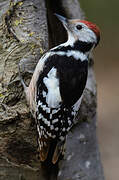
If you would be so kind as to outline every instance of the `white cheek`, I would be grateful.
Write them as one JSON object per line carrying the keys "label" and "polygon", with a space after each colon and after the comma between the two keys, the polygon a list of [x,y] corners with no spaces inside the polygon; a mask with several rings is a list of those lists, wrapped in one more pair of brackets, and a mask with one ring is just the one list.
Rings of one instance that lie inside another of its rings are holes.
{"label": "white cheek", "polygon": [[82,31],[81,29],[78,35],[79,39],[79,40],[85,42],[90,42],[88,43],[92,42],[96,42],[96,36],[94,32],[89,29],[85,29],[85,32],[82,28]]}

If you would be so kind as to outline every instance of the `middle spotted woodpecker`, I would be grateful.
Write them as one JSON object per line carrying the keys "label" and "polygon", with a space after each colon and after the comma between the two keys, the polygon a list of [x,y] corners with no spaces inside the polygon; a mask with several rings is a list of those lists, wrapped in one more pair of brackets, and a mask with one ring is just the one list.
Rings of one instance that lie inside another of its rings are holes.
{"label": "middle spotted woodpecker", "polygon": [[38,141],[40,157],[40,161],[45,161],[48,157],[52,163],[55,164],[63,153],[64,149],[64,145],[66,138],[67,133],[68,133],[73,125],[73,121],[79,109],[84,89],[86,84],[88,71],[88,60],[90,52],[94,49],[99,42],[100,37],[100,33],[98,27],[90,22],[84,20],[74,19],[68,19],[57,14],[56,15],[62,23],[66,30],[68,34],[68,40],[64,43],[57,46],[51,49],[42,56],[39,61],[37,65],[31,80],[29,87],[25,87],[26,96],[30,109],[36,120],[37,129],[38,133]]}

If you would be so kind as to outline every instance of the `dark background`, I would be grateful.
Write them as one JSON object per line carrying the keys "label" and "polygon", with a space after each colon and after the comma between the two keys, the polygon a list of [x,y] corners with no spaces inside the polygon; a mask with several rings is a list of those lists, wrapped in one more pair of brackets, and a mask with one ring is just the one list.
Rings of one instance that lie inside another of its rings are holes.
{"label": "dark background", "polygon": [[100,27],[101,35],[101,40],[100,44],[96,49],[94,54],[95,58],[95,72],[97,81],[98,97],[98,137],[100,145],[100,149],[106,180],[119,180],[119,42],[119,0],[93,0],[89,1],[85,0],[80,0],[81,6],[85,13],[87,19],[95,23]]}

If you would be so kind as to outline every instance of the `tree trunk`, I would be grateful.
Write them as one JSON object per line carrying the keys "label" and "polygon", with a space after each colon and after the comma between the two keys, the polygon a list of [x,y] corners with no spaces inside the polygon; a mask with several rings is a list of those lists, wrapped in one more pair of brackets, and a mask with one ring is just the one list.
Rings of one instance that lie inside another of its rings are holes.
{"label": "tree trunk", "polygon": [[66,154],[59,167],[58,178],[57,173],[47,178],[47,168],[44,173],[41,167],[37,154],[37,133],[34,119],[31,116],[28,109],[22,87],[20,81],[18,71],[18,63],[20,63],[20,69],[26,83],[29,83],[32,73],[39,59],[45,51],[52,47],[65,41],[67,37],[65,30],[53,14],[56,13],[63,15],[70,18],[83,18],[83,14],[80,8],[80,6],[77,0],[50,0],[52,1],[46,0],[0,0],[0,83],[0,158],[0,180],[44,180],[48,179],[52,180],[56,179],[61,180],[104,180],[96,134],[96,84],[92,67],[94,61],[90,58],[88,79],[81,106],[77,119],[74,126],[68,136],[66,147]]}

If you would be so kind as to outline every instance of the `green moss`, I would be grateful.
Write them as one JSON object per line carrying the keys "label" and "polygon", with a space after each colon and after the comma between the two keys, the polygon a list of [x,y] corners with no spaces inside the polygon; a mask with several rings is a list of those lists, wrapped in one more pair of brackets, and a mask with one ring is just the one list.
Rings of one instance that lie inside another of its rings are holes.
{"label": "green moss", "polygon": [[44,51],[41,47],[40,49],[40,54],[43,54],[44,52]]}
{"label": "green moss", "polygon": [[18,19],[14,21],[14,25],[17,26],[22,23],[23,19],[24,18],[20,18],[18,21]]}

